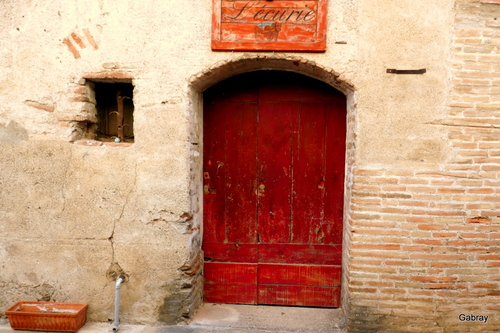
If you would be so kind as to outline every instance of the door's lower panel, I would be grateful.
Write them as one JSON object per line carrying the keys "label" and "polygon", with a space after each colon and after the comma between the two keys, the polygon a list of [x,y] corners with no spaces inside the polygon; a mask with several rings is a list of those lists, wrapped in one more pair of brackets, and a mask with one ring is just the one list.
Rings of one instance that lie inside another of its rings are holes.
{"label": "door's lower panel", "polygon": [[258,304],[282,305],[297,306],[328,307],[340,307],[340,287],[326,287],[304,286],[278,285],[274,285],[258,284]]}
{"label": "door's lower panel", "polygon": [[324,307],[338,307],[340,303],[340,276],[341,270],[340,266],[316,265],[295,265],[285,264],[205,262],[205,301],[217,303],[254,304],[267,304]]}
{"label": "door's lower panel", "polygon": [[204,290],[204,299],[206,302],[215,303],[244,304],[257,304],[257,285],[241,284],[208,283],[205,283]]}
{"label": "door's lower panel", "polygon": [[257,271],[257,284],[291,285],[320,286],[321,287],[336,287],[340,286],[341,266],[314,265],[275,264],[259,263]]}
{"label": "door's lower panel", "polygon": [[206,302],[221,303],[250,304],[257,304],[257,264],[239,263],[218,263],[206,262],[204,266],[205,283],[204,288],[204,298]]}

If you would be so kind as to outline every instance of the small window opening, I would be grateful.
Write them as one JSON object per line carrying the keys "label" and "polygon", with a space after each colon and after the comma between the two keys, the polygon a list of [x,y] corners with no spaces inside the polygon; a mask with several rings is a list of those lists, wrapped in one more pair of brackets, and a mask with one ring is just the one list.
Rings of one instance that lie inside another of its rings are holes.
{"label": "small window opening", "polygon": [[129,142],[134,142],[133,114],[134,110],[133,99],[133,85],[129,83],[94,82],[94,87],[96,103],[96,107],[98,120],[98,125],[96,133],[97,140],[102,141]]}

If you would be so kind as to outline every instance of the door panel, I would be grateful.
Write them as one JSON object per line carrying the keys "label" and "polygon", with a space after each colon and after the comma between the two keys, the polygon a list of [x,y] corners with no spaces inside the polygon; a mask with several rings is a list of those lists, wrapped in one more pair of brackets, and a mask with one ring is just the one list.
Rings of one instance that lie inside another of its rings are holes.
{"label": "door panel", "polygon": [[340,282],[345,135],[345,97],[329,86],[306,77],[284,72],[257,72],[234,77],[209,89],[204,95],[204,230],[203,247],[205,254],[205,300],[210,302],[315,306],[340,306]]}
{"label": "door panel", "polygon": [[227,190],[226,199],[227,241],[230,243],[256,243],[257,239],[257,232],[256,228],[257,222],[257,201],[254,191],[255,181],[257,174],[256,166],[257,152],[257,103],[228,103],[229,110],[231,110],[231,117],[226,117],[225,130],[226,131],[225,154],[226,161],[222,162],[225,165],[218,164],[218,169],[226,169],[226,175],[225,186]]}
{"label": "door panel", "polygon": [[297,111],[297,105],[290,103],[261,103],[259,111],[259,140],[258,145],[259,149],[258,166],[258,233],[260,243],[288,243],[290,239],[291,214],[290,208],[291,202],[291,181],[292,177],[291,162],[291,131]]}
{"label": "door panel", "polygon": [[341,271],[339,267],[326,265],[297,265],[275,264],[258,264],[258,279],[259,283],[266,284],[298,285],[311,286],[336,287],[340,282],[340,275]]}
{"label": "door panel", "polygon": [[340,307],[340,287],[329,288],[309,286],[295,286],[258,284],[258,304],[280,305],[295,306],[331,307]]}
{"label": "door panel", "polygon": [[254,263],[258,263],[258,244],[226,243],[218,243],[205,241],[203,245],[204,252],[205,262],[233,262]]}
{"label": "door panel", "polygon": [[205,104],[205,112],[211,116],[204,119],[204,155],[206,158],[204,162],[204,220],[211,223],[204,223],[204,242],[210,242],[225,241],[226,226],[225,191],[225,168],[219,168],[218,164],[225,160],[225,146],[226,142],[225,121],[225,105],[217,105],[217,109],[213,103]]}
{"label": "door panel", "polygon": [[206,302],[215,303],[242,304],[257,304],[257,284],[217,284],[205,283],[204,288],[204,292],[205,294],[204,299]]}
{"label": "door panel", "polygon": [[294,179],[293,204],[292,203],[293,221],[292,229],[293,235],[292,242],[306,244],[322,244],[321,234],[319,229],[324,217],[325,168],[325,130],[324,125],[325,119],[325,110],[324,103],[305,102],[300,104],[300,121],[298,125],[295,152],[293,161]]}
{"label": "door panel", "polygon": [[319,265],[341,265],[341,245],[324,245],[302,244],[258,244],[258,262],[276,263],[303,264],[313,263]]}
{"label": "door panel", "polygon": [[204,267],[205,281],[205,298],[206,302],[223,303],[257,304],[257,264],[227,263],[205,263]]}

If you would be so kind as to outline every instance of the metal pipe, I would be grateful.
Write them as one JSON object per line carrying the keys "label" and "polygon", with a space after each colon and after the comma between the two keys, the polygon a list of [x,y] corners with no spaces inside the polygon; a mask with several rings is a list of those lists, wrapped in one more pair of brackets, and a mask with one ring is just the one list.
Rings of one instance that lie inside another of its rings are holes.
{"label": "metal pipe", "polygon": [[124,282],[124,278],[121,276],[117,279],[115,287],[115,303],[114,322],[113,329],[114,331],[118,330],[119,322],[119,317],[120,297],[120,288],[122,283]]}

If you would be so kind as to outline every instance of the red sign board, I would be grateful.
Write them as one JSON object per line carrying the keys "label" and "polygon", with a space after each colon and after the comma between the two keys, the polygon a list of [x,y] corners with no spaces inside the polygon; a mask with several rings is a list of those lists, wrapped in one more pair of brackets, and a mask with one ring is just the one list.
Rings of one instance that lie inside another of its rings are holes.
{"label": "red sign board", "polygon": [[225,0],[213,0],[212,49],[218,51],[297,51],[324,52],[326,48],[326,22],[327,0],[257,0],[253,1]]}

